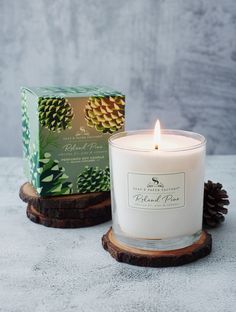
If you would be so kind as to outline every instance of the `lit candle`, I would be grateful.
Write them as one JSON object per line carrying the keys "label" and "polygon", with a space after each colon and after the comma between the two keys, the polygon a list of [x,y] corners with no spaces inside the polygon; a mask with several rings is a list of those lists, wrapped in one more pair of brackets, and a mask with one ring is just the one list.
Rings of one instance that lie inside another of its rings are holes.
{"label": "lit candle", "polygon": [[160,125],[158,120],[154,131],[150,130],[125,132],[114,135],[109,139],[112,188],[112,206],[113,232],[117,239],[127,244],[146,249],[174,249],[188,246],[198,239],[202,228],[202,207],[203,203],[205,148],[205,138],[199,134],[178,130],[168,130],[160,131]]}

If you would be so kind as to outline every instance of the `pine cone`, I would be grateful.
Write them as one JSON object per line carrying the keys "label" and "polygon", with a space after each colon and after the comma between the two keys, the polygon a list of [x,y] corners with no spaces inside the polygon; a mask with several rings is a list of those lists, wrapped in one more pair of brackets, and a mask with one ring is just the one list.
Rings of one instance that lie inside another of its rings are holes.
{"label": "pine cone", "polygon": [[105,169],[101,169],[97,167],[90,167],[86,166],[83,172],[78,176],[77,185],[79,193],[98,192],[105,191],[109,191],[110,189],[110,176],[109,169],[107,166]]}
{"label": "pine cone", "polygon": [[39,155],[36,150],[31,156],[31,182],[34,187],[38,193],[42,196],[57,195],[66,195],[72,193],[72,183],[68,179],[69,177],[65,173],[65,168],[59,165],[59,161],[52,159],[50,153],[44,153],[44,157],[39,159]]}
{"label": "pine cone", "polygon": [[89,127],[94,128],[99,132],[108,133],[112,133],[117,131],[123,127],[124,121],[124,117],[125,113],[124,106],[125,104],[124,97],[118,96],[108,97],[90,97],[85,107],[85,118]]}
{"label": "pine cone", "polygon": [[227,192],[223,189],[222,188],[222,184],[218,183],[213,183],[212,181],[208,180],[208,182],[204,184],[204,196],[203,217],[203,225],[207,227],[215,227],[225,220],[224,214],[227,214],[228,210],[223,206],[225,205],[229,205],[230,201],[229,203]]}
{"label": "pine cone", "polygon": [[39,98],[39,118],[41,126],[42,126],[53,132],[58,131],[56,132],[61,132],[61,130],[71,129],[71,124],[73,117],[73,111],[72,107],[66,98]]}

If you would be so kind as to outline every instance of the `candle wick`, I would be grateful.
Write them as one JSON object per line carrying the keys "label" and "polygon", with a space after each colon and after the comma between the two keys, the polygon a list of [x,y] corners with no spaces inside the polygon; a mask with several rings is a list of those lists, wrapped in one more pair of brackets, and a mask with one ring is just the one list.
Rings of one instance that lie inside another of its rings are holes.
{"label": "candle wick", "polygon": [[157,149],[158,151],[158,147],[159,148],[157,144],[155,146],[156,151]]}

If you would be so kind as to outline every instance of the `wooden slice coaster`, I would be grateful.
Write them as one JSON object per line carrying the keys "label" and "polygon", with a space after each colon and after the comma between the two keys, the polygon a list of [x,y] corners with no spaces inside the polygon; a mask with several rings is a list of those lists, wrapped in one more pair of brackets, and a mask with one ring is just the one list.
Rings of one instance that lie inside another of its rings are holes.
{"label": "wooden slice coaster", "polygon": [[107,214],[108,215],[104,215],[97,217],[89,217],[81,219],[59,219],[46,217],[42,214],[39,213],[32,205],[28,204],[26,213],[28,218],[33,222],[36,223],[49,227],[60,228],[76,228],[87,227],[99,224],[105,222],[109,221],[111,218],[111,214],[110,209]]}
{"label": "wooden slice coaster", "polygon": [[110,198],[110,192],[101,192],[82,194],[77,194],[60,196],[44,197],[39,196],[29,182],[25,182],[21,187],[19,193],[20,198],[25,202],[32,205],[36,208],[40,208],[43,212],[43,209],[48,209],[48,207],[53,208],[59,209],[61,208],[65,209],[70,208],[68,209],[75,208],[84,208],[101,202],[106,199]]}
{"label": "wooden slice coaster", "polygon": [[161,267],[178,266],[186,264],[197,260],[206,256],[210,254],[212,247],[212,239],[210,234],[205,231],[203,231],[198,241],[187,247],[175,250],[167,251],[157,251],[143,250],[136,248],[130,247],[119,242],[114,236],[112,232],[112,228],[110,228],[108,232],[102,237],[102,244],[105,250],[107,250],[113,258],[115,258],[118,262],[122,262],[127,263],[132,265],[148,267]]}
{"label": "wooden slice coaster", "polygon": [[49,206],[44,205],[35,207],[32,205],[37,212],[49,218],[64,219],[74,219],[95,218],[99,218],[105,216],[111,215],[111,202],[110,198],[108,198],[96,204],[94,204],[84,208],[74,208],[72,205],[72,208],[68,208],[68,207],[64,209],[64,207],[58,208],[52,208]]}

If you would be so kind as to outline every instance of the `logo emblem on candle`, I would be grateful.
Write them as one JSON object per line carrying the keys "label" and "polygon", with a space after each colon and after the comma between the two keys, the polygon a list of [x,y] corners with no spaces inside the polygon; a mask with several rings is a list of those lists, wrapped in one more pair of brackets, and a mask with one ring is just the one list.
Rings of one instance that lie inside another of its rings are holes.
{"label": "logo emblem on candle", "polygon": [[162,183],[158,177],[153,176],[151,180],[150,178],[150,182],[147,184],[147,188],[152,188],[156,187],[160,188],[164,188],[164,184]]}
{"label": "logo emblem on candle", "polygon": [[152,180],[154,182],[154,186],[155,185],[159,187],[163,187],[162,188],[164,187],[163,183],[162,183],[157,179],[159,178],[153,177]]}

